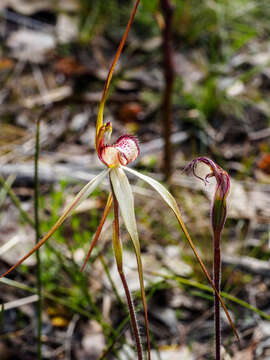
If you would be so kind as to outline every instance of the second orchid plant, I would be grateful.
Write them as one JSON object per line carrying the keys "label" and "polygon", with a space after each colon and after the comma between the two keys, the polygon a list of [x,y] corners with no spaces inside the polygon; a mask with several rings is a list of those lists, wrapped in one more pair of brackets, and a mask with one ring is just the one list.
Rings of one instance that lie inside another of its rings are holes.
{"label": "second orchid plant", "polygon": [[133,330],[137,349],[138,360],[143,360],[143,350],[140,339],[138,327],[130,293],[123,269],[122,250],[122,245],[119,233],[119,211],[125,226],[130,236],[136,256],[143,305],[147,339],[147,358],[151,360],[150,343],[150,335],[148,323],[147,306],[144,285],[142,264],[140,250],[140,245],[134,208],[134,200],[131,186],[128,180],[126,172],[143,180],[156,190],[166,204],[171,208],[177,219],[183,232],[193,251],[203,271],[214,290],[217,301],[221,304],[235,333],[236,331],[226,307],[219,293],[217,284],[215,285],[204,265],[194,245],[184,224],[179,208],[175,199],[167,189],[157,181],[126,166],[132,162],[139,156],[140,152],[139,146],[135,137],[130,135],[122,135],[112,146],[109,142],[112,130],[111,122],[103,123],[103,112],[113,72],[123,48],[140,0],[137,0],[134,6],[126,29],[108,74],[99,108],[96,126],[96,134],[95,141],[96,151],[99,158],[107,168],[86,184],[66,209],[55,224],[43,238],[21,259],[5,273],[1,277],[5,276],[23,262],[47,241],[62,224],[72,213],[97,187],[106,177],[109,179],[110,189],[107,202],[99,226],[93,239],[88,253],[81,270],[83,270],[99,237],[104,223],[113,204],[114,217],[113,226],[113,247],[118,270],[126,295]]}
{"label": "second orchid plant", "polygon": [[[185,169],[188,174],[192,173],[196,177],[203,181],[206,184],[209,178],[214,177],[216,181],[216,186],[211,208],[211,223],[213,242],[213,267],[214,283],[217,290],[220,291],[221,275],[221,236],[227,216],[227,199],[230,189],[230,179],[228,173],[210,159],[203,157],[199,157],[191,161]],[[221,330],[220,307],[218,295],[216,293],[214,298],[215,302],[215,360],[221,360]],[[211,171],[203,178],[198,175],[196,170],[199,163],[206,165]]]}

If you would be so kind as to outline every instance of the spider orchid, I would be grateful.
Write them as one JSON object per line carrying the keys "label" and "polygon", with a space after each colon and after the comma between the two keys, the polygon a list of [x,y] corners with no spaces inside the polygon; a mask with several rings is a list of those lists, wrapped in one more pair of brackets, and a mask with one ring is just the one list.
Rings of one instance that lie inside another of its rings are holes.
{"label": "spider orchid", "polygon": [[46,242],[72,213],[97,187],[108,176],[110,185],[110,191],[106,205],[101,220],[91,244],[90,248],[81,269],[83,270],[100,235],[104,223],[113,204],[114,215],[113,228],[113,245],[118,271],[121,278],[127,299],[139,360],[143,360],[143,352],[141,343],[133,305],[128,286],[123,270],[122,245],[119,233],[119,210],[126,228],[130,236],[136,255],[141,294],[144,310],[147,340],[147,349],[148,359],[151,360],[150,345],[150,337],[147,312],[147,305],[144,286],[143,273],[140,249],[140,245],[135,216],[134,205],[134,200],[132,190],[126,174],[126,172],[144,181],[154,188],[164,201],[173,211],[202,269],[215,292],[225,312],[232,327],[236,334],[236,330],[225,305],[201,259],[190,237],[182,219],[180,211],[175,199],[165,187],[152,178],[126,166],[138,158],[140,151],[136,137],[129,135],[120,136],[112,146],[109,142],[112,131],[111,122],[103,123],[103,113],[110,83],[114,69],[124,46],[129,30],[139,4],[140,0],[136,0],[126,29],[115,56],[108,74],[99,108],[96,125],[96,134],[95,141],[96,151],[99,158],[107,168],[85,185],[49,231],[28,253],[0,277],[3,277],[16,268]]}
{"label": "spider orchid", "polygon": [[[211,208],[211,222],[213,237],[213,253],[214,263],[213,267],[214,283],[217,290],[220,291],[221,275],[221,235],[227,216],[227,198],[230,188],[230,179],[228,173],[210,159],[203,157],[198,157],[189,163],[185,169],[188,174],[192,173],[196,177],[203,181],[206,185],[210,177],[215,177],[216,181],[216,186]],[[220,351],[221,343],[220,308],[219,299],[215,293],[215,350],[216,360],[220,360],[221,355]],[[210,168],[210,173],[207,174],[204,179],[196,173],[197,163],[202,163],[206,165]]]}

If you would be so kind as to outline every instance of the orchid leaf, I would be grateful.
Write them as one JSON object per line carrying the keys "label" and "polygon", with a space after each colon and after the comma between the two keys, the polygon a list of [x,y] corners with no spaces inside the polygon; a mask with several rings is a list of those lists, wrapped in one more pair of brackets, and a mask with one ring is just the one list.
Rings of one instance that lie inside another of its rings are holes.
{"label": "orchid leaf", "polygon": [[140,244],[138,234],[134,208],[134,199],[131,187],[126,175],[123,169],[119,167],[113,168],[110,173],[110,177],[113,188],[114,193],[117,200],[119,204],[120,209],[126,228],[130,235],[134,248],[136,256],[138,269],[139,278],[141,289],[141,294],[144,307],[144,313],[147,332],[148,356],[150,360],[150,336],[148,323],[147,310],[147,306],[144,285],[143,276],[143,272],[140,249]]}
{"label": "orchid leaf", "polygon": [[70,205],[66,208],[61,216],[48,232],[29,252],[14,265],[10,269],[0,276],[0,278],[5,276],[16,268],[30,256],[46,242],[62,224],[68,216],[70,216],[73,211],[78,207],[81,202],[91,194],[107,175],[109,171],[109,168],[98,175],[86,184],[83,188],[76,196]]}
{"label": "orchid leaf", "polygon": [[160,195],[163,199],[173,211],[183,231],[185,236],[189,243],[204,273],[207,278],[213,289],[217,295],[222,306],[225,312],[229,322],[237,338],[239,339],[239,336],[233,323],[225,304],[215,286],[212,279],[209,274],[196,249],[183,221],[180,211],[175,199],[166,188],[157,181],[148,176],[142,174],[125,166],[125,170],[143,180],[153,187]]}

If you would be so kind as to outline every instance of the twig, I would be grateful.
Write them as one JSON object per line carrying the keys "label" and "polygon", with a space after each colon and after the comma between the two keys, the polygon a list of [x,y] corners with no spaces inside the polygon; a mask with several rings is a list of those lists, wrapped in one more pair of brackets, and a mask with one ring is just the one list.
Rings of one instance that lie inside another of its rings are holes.
{"label": "twig", "polygon": [[65,345],[64,343],[65,348],[65,352],[66,356],[65,355],[65,360],[70,360],[71,358],[71,349],[72,337],[77,323],[79,319],[80,318],[78,314],[75,314],[69,324],[68,327],[66,334]]}
{"label": "twig", "polygon": [[3,304],[5,312],[7,310],[8,310],[22,306],[38,301],[38,295],[33,295],[25,297],[12,301],[8,302],[4,304]]}

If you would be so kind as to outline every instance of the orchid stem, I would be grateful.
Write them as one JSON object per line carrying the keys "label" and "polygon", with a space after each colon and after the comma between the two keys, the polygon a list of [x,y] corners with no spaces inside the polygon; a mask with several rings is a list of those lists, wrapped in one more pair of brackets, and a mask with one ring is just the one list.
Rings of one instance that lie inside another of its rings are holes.
{"label": "orchid stem", "polygon": [[[214,255],[214,267],[213,271],[214,275],[214,283],[217,290],[220,294],[221,271],[221,257],[220,244],[221,236],[220,232],[215,231],[213,235]],[[216,360],[220,360],[221,334],[220,311],[220,304],[219,299],[216,293],[214,294],[215,324],[215,348]]]}
{"label": "orchid stem", "polygon": [[132,327],[135,338],[136,348],[137,350],[138,360],[143,360],[143,351],[141,342],[140,337],[139,330],[134,307],[131,295],[125,275],[123,270],[122,259],[122,246],[119,234],[119,207],[118,202],[113,191],[114,216],[113,229],[113,246],[119,275],[121,279],[124,289],[128,305],[131,322]]}
{"label": "orchid stem", "polygon": [[[39,144],[40,122],[40,118],[38,118],[36,126],[35,152],[34,163],[34,217],[35,229],[36,245],[38,242],[40,237],[39,214],[38,215],[39,209],[39,198],[38,200],[39,192],[38,165],[39,155]],[[42,287],[41,272],[41,268],[40,249],[37,249],[36,254],[36,260],[37,262],[36,267],[37,289],[38,298],[37,305],[37,356],[38,360],[42,360],[42,348],[41,350],[42,342]]]}
{"label": "orchid stem", "polygon": [[142,346],[140,338],[138,325],[135,313],[134,305],[132,299],[128,286],[125,275],[123,271],[119,271],[119,273],[125,292],[127,300],[132,325],[135,338],[137,351],[138,355],[138,360],[142,360],[143,358],[143,353]]}

